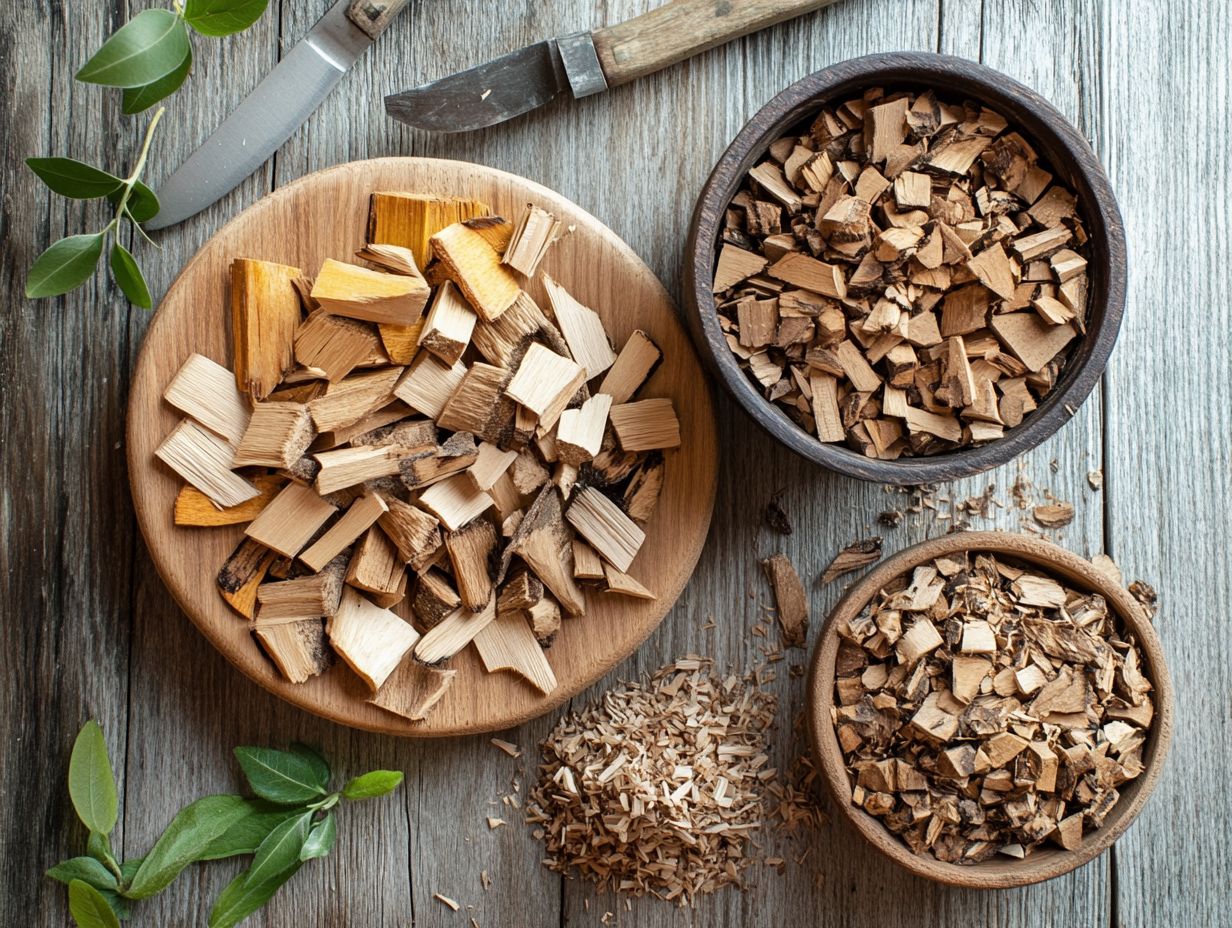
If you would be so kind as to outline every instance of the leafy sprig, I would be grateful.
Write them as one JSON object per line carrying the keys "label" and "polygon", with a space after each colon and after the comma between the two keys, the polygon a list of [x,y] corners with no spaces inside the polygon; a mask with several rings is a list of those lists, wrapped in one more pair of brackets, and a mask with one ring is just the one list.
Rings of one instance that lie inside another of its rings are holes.
{"label": "leafy sprig", "polygon": [[191,864],[230,857],[252,855],[252,863],[225,887],[209,913],[208,928],[231,928],[261,907],[308,861],[326,856],[335,844],[337,833],[336,809],[341,803],[385,796],[402,783],[402,772],[377,770],[347,781],[340,790],[330,791],[331,770],[320,754],[305,745],[293,744],[288,752],[262,747],[238,747],[234,752],[255,799],[233,794],[208,795],[181,809],[145,856],[118,862],[108,838],[118,819],[118,796],[101,726],[91,720],[84,725],[75,742],[69,764],[69,790],[74,809],[90,833],[86,855],[64,860],[47,871],[48,876],[68,885],[69,911],[80,928],[116,928],[131,912],[132,902],[151,897],[167,888]]}
{"label": "leafy sprig", "polygon": [[[147,309],[152,303],[148,286],[134,256],[120,241],[124,223],[131,224],[146,241],[150,241],[141,225],[159,213],[158,197],[140,180],[151,147],[154,131],[165,110],[160,107],[147,128],[138,161],[129,176],[122,179],[102,169],[71,158],[28,158],[27,165],[53,192],[69,198],[85,200],[107,198],[116,211],[110,222],[99,232],[69,235],[54,243],[36,259],[27,276],[26,297],[39,298],[62,295],[82,285],[92,277],[110,235],[113,239],[108,262],[112,277],[130,302]],[[129,116],[144,112],[177,91],[188,77],[193,61],[190,30],[205,36],[221,37],[245,30],[262,16],[270,0],[187,0],[182,4],[176,0],[173,9],[145,9],[115,32],[75,74],[78,81],[122,89],[122,112]]]}

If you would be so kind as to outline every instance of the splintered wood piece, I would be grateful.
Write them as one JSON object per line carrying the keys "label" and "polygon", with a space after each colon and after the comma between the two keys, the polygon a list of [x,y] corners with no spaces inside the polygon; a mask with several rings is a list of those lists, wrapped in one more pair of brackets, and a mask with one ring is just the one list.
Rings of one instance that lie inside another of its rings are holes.
{"label": "splintered wood piece", "polygon": [[378,330],[381,342],[391,362],[396,365],[406,365],[412,362],[418,350],[419,337],[424,324],[423,318],[411,325],[378,324]]}
{"label": "splintered wood piece", "polygon": [[316,434],[308,408],[305,404],[287,402],[264,402],[256,404],[247,428],[235,453],[233,467],[260,466],[275,468],[290,468],[304,455]]}
{"label": "splintered wood piece", "polygon": [[319,435],[311,447],[314,452],[331,450],[345,444],[360,446],[398,446],[405,449],[430,449],[436,445],[436,432],[434,423],[425,419],[413,419],[414,411],[400,401],[395,401],[375,411],[353,424]]}
{"label": "splintered wood piece", "polygon": [[401,559],[396,545],[380,527],[374,525],[363,536],[357,545],[348,565],[345,582],[351,586],[368,593],[377,604],[385,608],[390,608],[405,598],[408,578],[405,561]]}
{"label": "splintered wood piece", "polygon": [[731,244],[724,244],[719,256],[714,276],[712,292],[721,293],[764,270],[769,262],[764,257]]}
{"label": "splintered wood piece", "polygon": [[459,361],[470,342],[478,317],[451,281],[446,280],[437,290],[420,336],[419,346],[437,356],[446,365],[451,367]]}
{"label": "splintered wood piece", "polygon": [[570,615],[578,616],[585,613],[584,596],[575,583],[573,573],[574,568],[570,533],[563,520],[560,494],[553,485],[543,487],[535,501],[527,511],[516,532],[503,553],[499,577],[503,577],[508,568],[510,558],[515,554],[530,568]]}
{"label": "splintered wood piece", "polygon": [[365,323],[339,316],[320,309],[312,313],[297,329],[294,342],[295,359],[303,366],[323,371],[326,379],[333,384],[346,377],[354,368],[379,355],[383,345],[376,331]]}
{"label": "splintered wood piece", "polygon": [[603,564],[603,576],[605,580],[605,591],[614,594],[652,601],[657,599],[655,594],[634,578],[609,564]]}
{"label": "splintered wood piece", "polygon": [[233,444],[238,444],[243,436],[250,416],[250,406],[238,389],[234,375],[223,366],[195,352],[189,356],[165,390],[162,396],[170,405]]}
{"label": "splintered wood piece", "polygon": [[328,669],[331,663],[331,654],[327,644],[323,621],[318,618],[254,628],[253,633],[255,638],[283,676],[292,683],[300,684]]}
{"label": "splintered wood piece", "polygon": [[532,343],[527,350],[516,372],[505,390],[508,396],[538,416],[540,425],[544,430],[551,430],[565,407],[585,381],[585,372],[579,364],[537,343]]}
{"label": "splintered wood piece", "polygon": [[966,266],[984,286],[1005,300],[1013,300],[1017,284],[1010,260],[1002,244],[999,242],[985,249],[966,262]]}
{"label": "splintered wood piece", "polygon": [[1016,357],[1032,372],[1039,372],[1078,334],[1072,324],[1050,325],[1032,311],[994,315],[991,324],[992,330],[1009,351]]}
{"label": "splintered wood piece", "polygon": [[177,495],[174,508],[174,524],[182,526],[211,527],[248,523],[253,520],[275,496],[286,481],[284,477],[275,474],[254,476],[252,482],[260,494],[235,506],[220,509],[201,491],[190,485],[185,485]]}
{"label": "splintered wood piece", "polygon": [[403,562],[419,573],[433,559],[441,547],[442,541],[438,519],[429,513],[396,498],[390,498],[386,500],[387,511],[379,517],[378,523],[394,543]]}
{"label": "splintered wood piece", "polygon": [[858,391],[865,392],[873,392],[881,386],[882,381],[853,341],[845,340],[836,345],[835,354],[847,378]]}
{"label": "splintered wood piece", "polygon": [[524,614],[520,612],[508,612],[498,615],[474,636],[473,642],[486,671],[492,673],[502,670],[508,670],[522,677],[541,694],[548,695],[557,688],[557,680],[547,659]]}
{"label": "splintered wood piece", "polygon": [[370,493],[354,501],[340,519],[301,555],[299,560],[314,570],[320,570],[371,527],[389,509],[379,493]]}
{"label": "splintered wood piece", "polygon": [[421,639],[413,627],[394,613],[373,604],[356,591],[346,587],[337,612],[327,620],[326,630],[331,646],[373,692],[378,691],[403,658]]}
{"label": "splintered wood piece", "polygon": [[312,489],[296,483],[289,483],[245,530],[247,536],[286,557],[294,557],[338,509],[323,499]]}
{"label": "splintered wood piece", "polygon": [[461,598],[446,576],[434,568],[429,568],[418,575],[412,605],[412,611],[421,628],[425,630],[433,628],[447,616],[462,605]]}
{"label": "splintered wood piece", "polygon": [[988,290],[980,284],[973,284],[946,293],[942,308],[940,331],[941,336],[966,335],[984,328],[988,316],[990,303]]}
{"label": "splintered wood piece", "polygon": [[627,452],[633,452],[678,447],[681,442],[679,425],[671,398],[654,398],[611,406],[609,416],[621,448]]}
{"label": "splintered wood piece", "polygon": [[597,394],[585,401],[578,409],[565,409],[561,414],[557,425],[556,444],[558,457],[563,463],[578,466],[593,459],[600,451],[613,399],[610,395]]}
{"label": "splintered wood piece", "polygon": [[586,487],[576,494],[565,515],[568,521],[592,546],[604,559],[622,571],[628,571],[645,538],[645,532],[614,503],[600,492],[592,487]]}
{"label": "splintered wood piece", "polygon": [[485,520],[476,520],[459,530],[446,533],[444,541],[457,585],[457,590],[463,606],[473,611],[481,610],[493,594],[493,581],[490,569],[491,558],[497,546],[496,530],[491,523]]}
{"label": "splintered wood piece", "polygon": [[427,664],[434,664],[453,656],[464,648],[497,617],[496,599],[494,594],[480,611],[472,611],[463,606],[455,610],[430,629],[419,641],[414,650],[414,658]]}
{"label": "splintered wood piece", "polygon": [[533,634],[542,647],[548,647],[561,627],[561,613],[559,604],[549,597],[544,596],[541,600],[530,606],[526,612]]}
{"label": "splintered wood piece", "polygon": [[399,474],[399,460],[403,452],[397,446],[351,446],[334,450],[315,453],[311,456],[318,462],[319,468],[313,484],[318,495],[326,495],[378,478]]}
{"label": "splintered wood piece", "polygon": [[381,270],[392,273],[423,278],[413,251],[403,246],[383,243],[369,243],[355,253],[357,258],[378,266]]}
{"label": "splintered wood piece", "polygon": [[236,506],[260,495],[260,491],[250,482],[232,471],[235,450],[231,444],[190,419],[183,419],[155,451],[155,455],[187,482],[199,490],[221,509]]}
{"label": "splintered wood piece", "polygon": [[436,418],[439,427],[447,430],[469,432],[490,443],[505,446],[510,443],[514,429],[515,410],[513,401],[506,395],[511,381],[511,373],[505,369],[476,361],[466,372],[461,381]]}
{"label": "splintered wood piece", "polygon": [[630,335],[600,384],[597,393],[611,395],[613,404],[623,404],[631,399],[661,360],[662,352],[644,331],[636,330]]}
{"label": "splintered wood piece", "polygon": [[781,168],[772,161],[765,161],[749,170],[748,174],[764,191],[777,200],[792,213],[798,212],[802,205],[802,201],[787,181]]}
{"label": "splintered wood piece", "polygon": [[418,268],[425,268],[432,256],[429,242],[432,235],[449,226],[490,214],[490,207],[476,200],[397,192],[375,192],[370,199],[367,238],[369,243],[386,243],[406,247],[411,251]]}
{"label": "splintered wood piece", "polygon": [[838,577],[873,563],[880,559],[882,551],[882,538],[874,537],[853,542],[839,551],[826,568],[821,577],[822,584],[831,582]]}
{"label": "splintered wood piece", "polygon": [[884,162],[891,152],[905,140],[908,129],[906,117],[911,100],[904,96],[890,102],[870,107],[866,113],[864,123],[865,144],[872,162]]}
{"label": "splintered wood piece", "polygon": [[777,612],[782,631],[784,645],[788,647],[805,647],[809,611],[806,592],[798,574],[790,559],[784,554],[778,553],[762,562],[774,592]]}
{"label": "splintered wood piece", "polygon": [[400,381],[394,387],[393,394],[413,409],[434,419],[439,417],[445,405],[461,383],[467,372],[467,367],[459,361],[451,365],[444,364],[432,354],[421,353],[413,361]]}
{"label": "splintered wood piece", "polygon": [[222,566],[216,579],[222,597],[237,613],[252,620],[256,615],[257,592],[271,564],[278,557],[277,553],[249,538],[244,538]]}
{"label": "splintered wood piece", "polygon": [[929,208],[931,201],[931,179],[925,174],[915,172],[905,171],[894,180],[894,192],[896,201],[900,210],[906,210],[916,208]]}
{"label": "splintered wood piece", "polygon": [[392,673],[378,692],[368,699],[369,703],[386,711],[413,721],[423,721],[445,695],[457,674],[458,670],[427,666],[412,657],[403,660]]}
{"label": "splintered wood piece", "polygon": [[480,233],[464,224],[458,223],[442,229],[431,237],[430,241],[433,252],[440,260],[447,272],[447,276],[457,284],[480,318],[490,322],[495,320],[514,303],[521,288],[513,272],[501,263],[500,254]]}
{"label": "splintered wood piece", "polygon": [[518,451],[503,451],[492,443],[484,442],[479,445],[475,461],[468,468],[468,473],[477,490],[490,491],[518,457]]}
{"label": "splintered wood piece", "polygon": [[964,339],[960,336],[954,336],[946,340],[945,371],[945,382],[950,392],[950,405],[957,407],[970,406],[976,399],[977,387],[968,357]]}
{"label": "splintered wood piece", "polygon": [[409,326],[420,320],[430,292],[427,282],[417,275],[393,274],[374,270],[326,258],[314,281],[311,296],[329,313],[370,322]]}
{"label": "splintered wood piece", "polygon": [[795,251],[786,253],[767,269],[766,273],[770,276],[794,286],[835,299],[844,299],[848,292],[840,266],[828,264]]}
{"label": "splintered wood piece", "polygon": [[433,513],[448,530],[455,531],[487,510],[492,504],[492,498],[485,492],[477,489],[467,475],[462,473],[435,484],[424,491],[419,500],[421,506]]}
{"label": "splintered wood piece", "polygon": [[617,358],[612,348],[602,321],[596,312],[580,303],[559,284],[544,273],[542,279],[555,320],[567,344],[573,360],[585,370],[585,380],[589,380],[609,369]]}
{"label": "splintered wood piece", "polygon": [[527,277],[533,277],[548,251],[559,235],[561,221],[551,213],[533,204],[526,204],[515,226],[502,258],[502,262]]}
{"label": "splintered wood piece", "polygon": [[293,365],[293,339],[301,318],[301,302],[292,282],[304,275],[299,268],[253,259],[237,258],[231,264],[231,306],[235,375],[237,387],[257,400],[263,400],[276,388]]}
{"label": "splintered wood piece", "polygon": [[574,539],[571,544],[573,556],[573,571],[574,577],[580,580],[604,579],[604,565],[598,554],[587,544],[579,539]]}
{"label": "splintered wood piece", "polygon": [[307,405],[317,432],[333,431],[358,422],[372,412],[388,404],[394,397],[393,392],[398,379],[402,374],[402,368],[392,367],[359,374],[354,374],[327,387],[325,394],[309,401]]}
{"label": "splintered wood piece", "polygon": [[840,442],[844,440],[845,434],[839,407],[838,394],[838,381],[836,377],[814,370],[809,376],[809,383],[811,391],[811,401],[817,435],[819,440],[825,442]]}
{"label": "splintered wood piece", "polygon": [[481,355],[491,364],[511,370],[515,369],[532,340],[539,340],[559,354],[568,354],[568,348],[563,337],[526,291],[520,291],[513,305],[496,320],[491,322],[479,320],[472,334],[472,342]]}
{"label": "splintered wood piece", "polygon": [[255,624],[262,626],[285,621],[296,621],[308,618],[318,618],[334,614],[339,606],[347,560],[341,557],[329,563],[328,567],[315,574],[287,580],[262,583],[257,590],[258,609]]}
{"label": "splintered wood piece", "polygon": [[910,432],[930,434],[948,441],[957,442],[962,438],[962,427],[954,416],[908,406],[905,418]]}
{"label": "splintered wood piece", "polygon": [[657,505],[664,481],[665,467],[662,456],[652,455],[634,473],[625,489],[623,497],[623,507],[627,515],[636,522],[644,525],[651,517]]}
{"label": "splintered wood piece", "polygon": [[544,598],[544,585],[530,570],[520,569],[501,586],[498,597],[497,608],[498,612],[530,610]]}

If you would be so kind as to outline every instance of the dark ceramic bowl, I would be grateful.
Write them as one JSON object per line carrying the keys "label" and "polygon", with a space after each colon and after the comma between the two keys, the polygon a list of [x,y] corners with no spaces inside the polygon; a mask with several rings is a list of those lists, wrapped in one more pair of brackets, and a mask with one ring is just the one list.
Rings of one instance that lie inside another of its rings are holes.
{"label": "dark ceramic bowl", "polygon": [[[872,481],[903,485],[927,483],[971,475],[1000,465],[1045,441],[1070,418],[1098,382],[1117,338],[1124,305],[1126,285],[1126,247],[1122,222],[1110,182],[1086,140],[1049,102],[1029,88],[996,71],[964,59],[928,53],[896,53],[870,56],[843,62],[805,77],[777,95],[754,116],[725,151],[703,188],[692,219],[685,260],[687,319],[697,347],[711,370],[745,411],[775,438],[800,455],[831,470]],[[726,209],[748,172],[764,155],[770,144],[816,112],[823,103],[858,94],[872,86],[931,89],[988,104],[1020,130],[1053,171],[1074,191],[1088,235],[1089,279],[1087,333],[1074,347],[1057,384],[1034,411],[1002,438],[984,445],[931,456],[888,461],[869,458],[842,445],[823,443],[799,427],[774,404],[766,400],[741,368],[723,337],[711,288],[717,247]]]}

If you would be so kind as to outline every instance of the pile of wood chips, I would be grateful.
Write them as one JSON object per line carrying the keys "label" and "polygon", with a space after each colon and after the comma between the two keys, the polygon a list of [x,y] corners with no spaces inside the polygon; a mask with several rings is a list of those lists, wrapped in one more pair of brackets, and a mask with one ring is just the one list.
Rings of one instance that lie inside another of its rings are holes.
{"label": "pile of wood chips", "polygon": [[805,132],[775,141],[728,208],[712,287],[728,345],[764,394],[807,432],[879,459],[932,454],[995,440],[1021,421],[1055,385],[1075,341],[1083,333],[1087,307],[1087,237],[1072,193],[1002,116],[979,104],[941,101],[932,91],[887,93],[878,88],[822,111]]}
{"label": "pile of wood chips", "polygon": [[834,723],[853,786],[851,802],[876,816],[914,852],[952,863],[974,863],[999,854],[1022,858],[1045,839],[1071,850],[1080,847],[1083,833],[1100,827],[1119,799],[1118,787],[1142,773],[1144,746],[1154,712],[1140,651],[1100,595],[1078,593],[1032,568],[985,554],[942,557],[889,585],[857,619],[839,629]]}
{"label": "pile of wood chips", "polygon": [[756,675],[719,677],[711,674],[708,661],[690,657],[660,669],[646,684],[630,683],[613,690],[583,712],[562,718],[542,746],[544,761],[529,803],[527,820],[547,846],[547,866],[562,873],[573,869],[605,890],[652,895],[684,904],[724,886],[741,884],[743,870],[755,859],[749,842],[770,815],[790,824],[803,817],[801,793],[783,790],[767,753],[767,737],[774,721],[776,698],[759,687]]}
{"label": "pile of wood chips", "polygon": [[[419,721],[439,702],[457,673],[443,664],[472,643],[487,671],[511,670],[544,695],[558,684],[545,652],[566,617],[586,612],[588,589],[651,600],[655,594],[629,575],[665,478],[665,451],[681,443],[671,399],[635,397],[662,358],[648,335],[635,330],[617,354],[599,316],[537,268],[560,233],[559,220],[529,204],[516,224],[494,216],[478,201],[379,192],[371,197],[368,243],[357,255],[363,264],[327,259],[312,280],[300,268],[240,258],[231,267],[234,372],[201,355],[190,355],[163,395],[184,417],[155,453],[186,482],[174,505],[179,526],[245,525],[244,537],[217,576],[222,597],[251,623],[253,635],[286,678],[298,684],[327,669],[335,653],[365,682],[377,707]],[[548,295],[546,312],[525,289],[534,281]]]}

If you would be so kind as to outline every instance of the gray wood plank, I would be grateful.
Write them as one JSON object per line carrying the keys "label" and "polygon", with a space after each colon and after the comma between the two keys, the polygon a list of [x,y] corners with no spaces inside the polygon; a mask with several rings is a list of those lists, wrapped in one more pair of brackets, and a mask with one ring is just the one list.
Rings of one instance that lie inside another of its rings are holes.
{"label": "gray wood plank", "polygon": [[[1226,542],[1232,525],[1232,441],[1226,399],[1232,386],[1228,335],[1232,317],[1227,298],[1232,257],[1226,236],[1212,233],[1226,224],[1230,165],[1226,141],[1232,131],[1227,102],[1232,88],[1224,50],[1232,33],[1232,11],[1226,5],[1191,2],[1169,7],[1171,27],[1146,35],[1141,23],[1151,10],[1144,2],[1111,6],[1100,42],[1107,65],[1102,84],[1108,118],[1099,142],[1120,199],[1128,236],[1131,273],[1125,325],[1107,379],[1110,552],[1130,579],[1141,577],[1159,589],[1162,608],[1155,621],[1171,668],[1177,703],[1175,737],[1164,777],[1139,820],[1115,846],[1118,924],[1131,928],[1164,924],[1227,925],[1229,896],[1227,832],[1232,806],[1221,772],[1232,744],[1228,710],[1229,675],[1227,620],[1232,591]],[[1137,115],[1164,100],[1178,101],[1195,129],[1183,159],[1165,138],[1145,131]],[[1164,201],[1168,217],[1186,217],[1179,225],[1161,221]]]}

